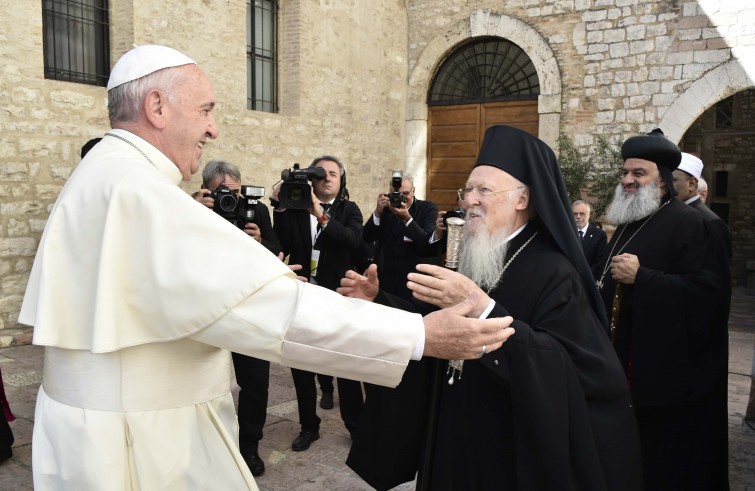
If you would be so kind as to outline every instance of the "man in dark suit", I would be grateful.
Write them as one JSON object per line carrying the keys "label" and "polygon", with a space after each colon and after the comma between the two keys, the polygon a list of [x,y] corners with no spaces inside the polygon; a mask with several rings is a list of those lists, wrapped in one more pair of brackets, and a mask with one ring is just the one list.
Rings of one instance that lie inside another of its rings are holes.
{"label": "man in dark suit", "polygon": [[438,215],[437,206],[432,202],[415,199],[415,189],[412,176],[403,175],[400,191],[403,201],[399,206],[392,206],[388,193],[379,193],[375,210],[364,226],[364,238],[367,243],[376,243],[377,247],[376,257],[381,285],[385,291],[409,300],[413,299],[411,293],[406,286],[406,275],[414,271],[417,264],[421,262],[433,262],[427,258],[428,240],[435,230],[435,222]]}
{"label": "man in dark suit", "polygon": [[[269,385],[269,362],[237,353],[232,353],[232,357],[237,384],[240,388],[238,401],[239,445],[241,453],[254,476],[261,476],[265,470],[264,463],[258,453],[259,442],[262,438],[266,415]],[[211,195],[222,185],[227,187],[238,199],[240,195],[241,181],[241,173],[235,165],[223,160],[212,160],[205,165],[202,174],[203,181],[202,188],[193,195],[195,199],[209,208],[213,208],[215,203]],[[257,202],[254,207],[254,220],[243,225],[243,230],[251,237],[259,242],[274,254],[282,252],[281,246],[273,229],[268,209],[263,203]]]}
{"label": "man in dark suit", "polygon": [[591,208],[588,202],[580,200],[572,202],[572,210],[577,226],[579,236],[581,240],[582,248],[586,259],[591,268],[595,265],[597,261],[607,244],[607,235],[602,229],[590,224]]}
{"label": "man in dark suit", "polygon": [[[362,213],[354,202],[344,199],[346,183],[344,166],[336,157],[325,155],[314,159],[310,167],[322,167],[325,171],[325,177],[312,179],[312,205],[307,209],[284,209],[278,206],[274,214],[274,228],[279,238],[285,255],[289,257],[289,264],[299,264],[303,267],[298,274],[323,287],[334,290],[339,286],[340,280],[347,271],[355,268],[362,240]],[[292,451],[303,451],[308,449],[313,441],[319,439],[320,418],[316,414],[317,392],[315,382],[315,373],[292,368],[292,372],[297,398],[301,431],[292,444]],[[361,382],[339,378],[337,382],[339,391],[340,413],[346,427],[352,435],[355,431],[363,403]],[[272,196],[277,202],[277,189]]]}

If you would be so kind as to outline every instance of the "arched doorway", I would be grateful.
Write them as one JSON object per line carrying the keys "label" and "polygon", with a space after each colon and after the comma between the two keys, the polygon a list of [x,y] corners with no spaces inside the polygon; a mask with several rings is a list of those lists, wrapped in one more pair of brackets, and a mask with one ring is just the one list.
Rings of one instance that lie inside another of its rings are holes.
{"label": "arched doorway", "polygon": [[427,197],[443,210],[453,209],[456,205],[456,190],[464,184],[477,155],[485,130],[493,124],[507,124],[518,127],[537,136],[539,124],[538,103],[540,88],[537,72],[531,60],[519,46],[509,40],[491,35],[474,39],[461,45],[451,52],[438,67],[432,79],[427,96],[428,113],[427,176]]}
{"label": "arched doorway", "polygon": [[728,224],[732,233],[733,256],[731,266],[733,285],[747,286],[747,277],[755,272],[748,269],[748,259],[755,258],[755,244],[750,238],[753,231],[751,212],[753,205],[755,166],[751,157],[755,154],[755,88],[740,91],[713,104],[690,126],[681,139],[680,146],[684,151],[698,155],[704,163],[703,178],[707,181],[709,193],[706,204]]}

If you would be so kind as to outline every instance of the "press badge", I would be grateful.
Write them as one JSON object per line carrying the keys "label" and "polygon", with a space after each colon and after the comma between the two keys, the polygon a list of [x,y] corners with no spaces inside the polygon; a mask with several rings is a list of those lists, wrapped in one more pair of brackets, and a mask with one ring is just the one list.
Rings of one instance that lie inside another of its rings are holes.
{"label": "press badge", "polygon": [[312,251],[310,263],[310,275],[311,279],[315,278],[317,274],[317,268],[319,263],[320,253],[318,249],[313,248]]}

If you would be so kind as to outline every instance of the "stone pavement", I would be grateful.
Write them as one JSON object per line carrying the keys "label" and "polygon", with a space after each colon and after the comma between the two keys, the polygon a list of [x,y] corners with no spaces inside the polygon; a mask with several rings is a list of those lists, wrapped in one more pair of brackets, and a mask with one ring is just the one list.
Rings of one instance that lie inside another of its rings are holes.
{"label": "stone pavement", "polygon": [[[290,371],[278,365],[271,365],[270,395],[265,434],[260,446],[260,453],[267,466],[266,473],[257,480],[261,491],[284,491],[296,490],[309,491],[372,490],[344,464],[350,443],[348,433],[341,422],[337,403],[335,409],[327,410],[317,409],[322,418],[321,437],[308,451],[297,453],[291,451],[290,444],[299,432],[296,401]],[[733,296],[730,324],[729,405],[730,480],[732,491],[755,491],[755,432],[742,422],[749,395],[753,352],[755,344],[755,292],[738,289]],[[13,457],[0,465],[0,491],[28,491],[33,490],[31,468],[31,441],[36,393],[41,379],[42,351],[40,347],[28,345],[0,349],[0,360],[6,392],[17,420],[11,424],[16,439]],[[402,491],[415,489],[411,482],[395,489]]]}

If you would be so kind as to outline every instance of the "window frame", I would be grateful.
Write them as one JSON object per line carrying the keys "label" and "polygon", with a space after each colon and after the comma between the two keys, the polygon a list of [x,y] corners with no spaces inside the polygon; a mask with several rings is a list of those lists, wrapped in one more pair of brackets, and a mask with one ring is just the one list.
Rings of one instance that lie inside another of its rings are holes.
{"label": "window frame", "polygon": [[44,78],[48,79],[106,87],[110,74],[110,35],[109,4],[108,0],[42,0],[44,71]]}
{"label": "window frame", "polygon": [[279,113],[278,88],[278,28],[279,2],[275,0],[247,0],[247,108],[253,110],[274,113]]}

